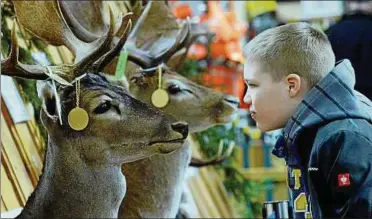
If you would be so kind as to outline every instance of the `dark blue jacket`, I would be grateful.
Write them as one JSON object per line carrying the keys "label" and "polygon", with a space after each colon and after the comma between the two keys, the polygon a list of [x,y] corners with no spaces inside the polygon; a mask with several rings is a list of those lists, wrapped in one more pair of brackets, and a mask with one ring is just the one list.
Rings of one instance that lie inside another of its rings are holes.
{"label": "dark blue jacket", "polygon": [[355,82],[354,72],[349,60],[343,60],[331,72],[309,91],[295,113],[287,123],[283,131],[284,135],[279,138],[273,153],[279,157],[285,158],[288,168],[288,185],[290,189],[292,207],[295,218],[304,218],[312,214],[313,218],[344,218],[355,217],[372,218],[372,104],[370,100],[353,89]]}
{"label": "dark blue jacket", "polygon": [[350,59],[356,74],[356,82],[355,89],[363,94],[372,100],[372,70],[371,66],[372,60],[372,15],[364,14],[361,12],[357,12],[354,14],[343,16],[341,20],[329,28],[326,32],[336,57],[336,61],[344,59]]}

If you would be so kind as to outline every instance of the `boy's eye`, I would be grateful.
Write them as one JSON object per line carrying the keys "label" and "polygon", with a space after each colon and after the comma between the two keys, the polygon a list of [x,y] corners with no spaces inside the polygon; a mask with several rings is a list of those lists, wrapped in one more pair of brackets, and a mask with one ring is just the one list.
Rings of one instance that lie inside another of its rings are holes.
{"label": "boy's eye", "polygon": [[247,86],[253,88],[258,86],[256,84],[252,84],[250,83],[246,85],[249,85]]}

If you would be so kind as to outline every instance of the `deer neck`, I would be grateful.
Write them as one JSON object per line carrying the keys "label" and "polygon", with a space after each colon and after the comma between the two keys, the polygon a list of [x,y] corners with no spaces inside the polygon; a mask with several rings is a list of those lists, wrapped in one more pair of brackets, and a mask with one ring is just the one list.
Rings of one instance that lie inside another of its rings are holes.
{"label": "deer neck", "polygon": [[54,142],[49,141],[45,158],[43,173],[35,190],[29,199],[20,217],[49,218],[76,218],[97,217],[116,218],[120,204],[124,196],[126,188],[124,175],[122,175],[120,166],[94,166],[86,163],[82,157],[77,153],[73,151],[73,146],[65,145],[57,147]]}
{"label": "deer neck", "polygon": [[126,176],[128,189],[119,211],[119,218],[174,218],[177,213],[181,199],[182,190],[187,167],[188,167],[191,157],[191,146],[188,137],[187,139],[179,150],[166,155],[155,155],[145,159],[130,163],[126,163],[121,167]]}

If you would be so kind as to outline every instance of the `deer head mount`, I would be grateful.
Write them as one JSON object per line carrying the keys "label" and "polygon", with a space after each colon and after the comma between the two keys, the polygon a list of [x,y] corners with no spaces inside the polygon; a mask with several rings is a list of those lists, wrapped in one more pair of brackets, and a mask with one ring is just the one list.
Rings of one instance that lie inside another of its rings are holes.
{"label": "deer head mount", "polygon": [[[132,31],[124,47],[129,51],[129,59],[134,63],[128,63],[126,75],[129,81],[130,93],[135,97],[145,102],[150,103],[151,96],[154,90],[158,88],[158,81],[157,74],[154,74],[159,64],[162,64],[164,73],[162,86],[166,89],[170,97],[170,102],[162,111],[175,117],[185,119],[190,125],[191,131],[203,130],[218,123],[230,122],[235,114],[238,103],[237,98],[220,93],[196,84],[174,72],[178,65],[173,65],[175,58],[175,53],[179,51],[189,39],[181,27],[170,14],[169,9],[160,1],[148,2],[140,17],[135,11],[134,16],[139,18],[136,24],[137,31]],[[149,159],[145,159],[137,162],[123,165],[123,170],[127,177],[129,189],[126,197],[127,201],[122,203],[120,216],[127,217],[151,217],[156,216],[173,217],[178,209],[178,199],[185,172],[190,160],[190,147],[184,146],[179,150],[167,156],[153,156]],[[148,26],[147,20],[160,20]],[[224,157],[220,155],[215,158],[220,160]],[[142,61],[141,57],[148,57]],[[144,211],[148,213],[138,215]]]}
{"label": "deer head mount", "polygon": [[[180,50],[169,49],[170,53],[156,59],[150,58],[150,62],[144,63],[138,62],[134,59],[128,65],[125,73],[128,80],[130,93],[139,100],[151,104],[152,93],[158,88],[159,77],[155,72],[160,62],[163,68],[162,88],[166,90],[170,98],[169,102],[161,111],[185,121],[189,124],[190,132],[197,132],[218,124],[231,122],[237,110],[238,104],[238,99],[199,85],[184,77],[176,72],[183,59],[176,55]],[[168,156],[156,156],[136,162],[123,165],[123,171],[128,173],[128,192],[122,203],[119,213],[119,217],[165,217],[175,217],[179,205],[186,169],[190,162],[191,148],[186,141],[180,150]],[[144,11],[149,10],[147,19],[143,19],[147,13],[142,14],[135,26],[139,27],[137,39],[145,38],[150,34],[150,28],[154,28],[153,36],[158,30],[151,26],[144,28],[148,20],[155,19],[157,10],[145,8]],[[229,154],[220,153],[211,160],[203,161],[193,159],[195,166],[201,166],[210,165],[222,162]],[[152,5],[157,4],[167,13],[158,16],[164,16],[162,24],[177,23],[162,2],[153,2]],[[167,48],[181,48],[189,46],[189,35],[186,40],[172,41],[178,43]],[[145,43],[140,47],[138,39],[136,54],[140,51],[149,54],[151,50]],[[182,28],[178,28],[176,32],[182,33]],[[157,47],[155,42],[152,47]],[[173,39],[178,38],[174,35]],[[154,38],[152,41],[157,42]]]}
{"label": "deer head mount", "polygon": [[[181,49],[190,46],[195,37],[190,34],[190,22],[185,22],[181,25],[174,17],[163,1],[149,1],[141,12],[139,3],[133,10],[133,16],[137,21],[126,42],[123,48],[128,50],[129,54],[126,75],[129,85],[130,92],[137,98],[147,103],[151,104],[151,95],[158,87],[158,75],[155,73],[159,65],[163,66],[163,82],[162,86],[166,89],[170,98],[170,103],[162,110],[167,113],[188,122],[191,131],[199,131],[207,128],[213,125],[230,122],[234,116],[238,105],[238,99],[234,97],[217,92],[199,85],[177,74],[174,70],[178,68],[184,56],[178,55]],[[62,7],[68,7],[76,18],[82,18],[81,12],[75,10],[83,6],[77,7],[74,2],[67,1]],[[92,11],[98,11],[93,3],[84,3],[84,6]],[[94,33],[95,30],[89,28],[94,24],[85,24],[82,20],[80,26],[85,26],[87,31]],[[205,34],[201,31],[198,31],[197,36]],[[115,60],[108,65],[116,65]],[[105,68],[105,73],[107,73],[111,69]]]}
{"label": "deer head mount", "polygon": [[[138,115],[149,107],[132,98],[126,93],[122,91],[115,86],[109,86],[108,81],[102,82],[98,79],[105,80],[102,76],[98,77],[94,75],[99,73],[98,71],[114,57],[115,57],[125,42],[131,26],[130,18],[131,14],[122,16],[120,26],[118,26],[117,31],[125,30],[118,39],[114,37],[115,20],[112,12],[109,6],[108,10],[109,22],[103,36],[89,44],[84,44],[87,48],[83,49],[87,54],[78,61],[75,59],[76,64],[70,65],[54,66],[50,66],[54,72],[68,79],[72,79],[87,73],[89,78],[94,80],[82,79],[81,97],[83,106],[85,92],[91,92],[96,93],[93,96],[98,98],[100,93],[105,93],[104,88],[108,89],[121,94],[123,98],[127,97],[139,104],[135,104],[128,100],[120,102],[116,97],[121,96],[112,97],[114,94],[104,103],[101,99],[101,104],[96,106],[95,111],[88,111],[93,118],[99,112],[104,113],[115,108],[118,114],[125,114],[121,108],[125,107],[129,103],[140,108],[131,108],[132,112],[137,111],[134,115]],[[19,2],[15,1],[14,4],[17,19],[23,27],[42,39],[49,41],[53,45],[63,45],[70,46],[74,52],[78,49],[73,42],[81,42],[70,30],[69,26],[64,22],[68,15],[66,11],[63,15],[59,1],[27,2]],[[8,58],[2,62],[1,70],[5,75],[21,77],[29,79],[46,79],[45,68],[37,65],[25,65],[18,62],[18,52],[17,39],[13,30],[11,51]],[[58,89],[61,99],[62,112],[70,112],[72,105],[66,108],[64,102],[77,101],[68,93],[73,93],[73,87],[60,85]],[[52,105],[50,100],[54,101],[56,97],[52,97],[47,91],[43,97],[49,97],[46,99],[44,110],[48,115],[55,115],[55,111],[50,111]],[[103,8],[97,3],[92,3],[96,11],[103,11]],[[31,12],[37,16],[30,19],[26,19]],[[159,114],[157,111],[150,109],[151,113],[155,112],[154,116]],[[95,89],[88,82],[97,84]],[[52,34],[47,34],[46,30],[52,30]],[[181,135],[185,136],[185,130],[182,130]],[[95,103],[95,98],[91,98],[90,101]],[[133,122],[130,122],[129,126],[137,124]],[[177,124],[172,127],[177,130]],[[42,21],[43,25],[35,21]],[[115,45],[113,46],[115,38],[117,39]],[[103,107],[107,111],[101,112]],[[132,136],[139,136],[139,134],[131,135]],[[139,122],[139,125],[146,125]],[[98,90],[98,85],[102,86]],[[87,91],[87,87],[92,90]],[[128,111],[126,115],[131,115]],[[57,119],[52,116],[54,121]],[[161,141],[154,139],[155,142]],[[92,49],[91,47],[99,45]],[[62,114],[66,117],[66,113]],[[122,133],[126,133],[124,129]],[[63,116],[62,120],[65,120]]]}
{"label": "deer head mount", "polygon": [[[162,79],[162,86],[167,92],[170,99],[168,104],[160,110],[179,119],[181,118],[189,124],[190,130],[192,132],[202,131],[214,125],[227,123],[232,121],[235,116],[239,102],[237,98],[202,86],[168,69],[165,69]],[[158,77],[156,74],[152,76],[144,76],[142,72],[127,72],[127,76],[129,79],[129,89],[131,94],[138,99],[151,105],[151,95],[158,87]]]}
{"label": "deer head mount", "polygon": [[[182,29],[174,18],[169,16],[169,12],[164,2],[158,1],[148,1],[143,11],[141,2],[137,1],[134,7],[129,9],[134,12],[131,15],[132,20],[137,24],[131,33],[125,44],[125,48],[129,51],[129,60],[139,64],[144,69],[159,65],[163,62],[167,62],[173,54],[186,44],[190,30],[190,26],[189,22],[182,23]],[[64,20],[69,26],[72,32],[77,36],[78,40],[73,40],[79,42],[90,43],[98,40],[98,36],[103,34],[105,24],[109,22],[108,13],[103,10],[104,6],[109,6],[103,1],[65,1],[60,3],[60,9],[63,14],[68,14]],[[125,20],[124,18],[122,24],[118,23],[115,27],[115,41],[124,31],[123,24]],[[104,71],[112,74],[113,71],[111,65],[115,65],[117,58]],[[73,51],[75,50],[71,47],[67,47]]]}
{"label": "deer head mount", "polygon": [[[177,123],[174,119],[170,119],[160,112],[137,100],[132,97],[121,87],[116,86],[109,83],[102,74],[96,74],[88,73],[87,76],[81,79],[80,105],[88,112],[90,120],[88,127],[81,132],[77,132],[69,128],[67,121],[67,113],[75,107],[76,99],[76,92],[75,87],[65,86],[58,86],[58,93],[61,99],[62,115],[62,126],[57,121],[58,119],[55,104],[55,97],[48,82],[44,84],[39,88],[40,93],[43,98],[43,107],[42,120],[48,131],[50,137],[61,143],[72,140],[85,143],[80,145],[73,144],[77,150],[86,145],[96,145],[92,151],[85,148],[81,148],[81,152],[88,161],[98,161],[102,160],[102,155],[109,152],[109,156],[113,156],[112,160],[118,162],[127,162],[148,156],[154,153],[168,153],[178,148],[183,139],[187,136],[187,126],[183,123]],[[136,153],[139,149],[144,151]],[[114,153],[117,149],[118,154]]]}
{"label": "deer head mount", "polygon": [[[129,52],[129,60],[125,74],[127,79],[130,92],[136,98],[147,103],[151,104],[151,98],[152,94],[158,87],[159,76],[155,73],[160,63],[163,69],[162,86],[167,92],[170,98],[170,103],[160,110],[164,112],[188,123],[191,132],[201,131],[214,125],[230,122],[234,118],[239,102],[237,98],[213,90],[197,84],[179,74],[175,71],[184,60],[184,56],[179,54],[183,48],[188,48],[196,37],[190,34],[190,23],[187,22],[180,26],[164,3],[160,1],[154,1],[147,4],[128,38],[128,42],[125,45]],[[200,31],[196,35],[198,36],[206,34]],[[155,22],[156,19],[163,19],[163,22]],[[166,40],[168,36],[172,36],[170,40]],[[149,60],[144,63],[143,60]]]}
{"label": "deer head mount", "polygon": [[[117,217],[118,209],[125,192],[125,181],[121,173],[120,167],[122,163],[129,162],[150,156],[157,153],[168,153],[180,148],[188,133],[187,125],[164,114],[135,99],[122,88],[111,84],[98,71],[115,56],[125,42],[130,23],[128,16],[123,16],[119,29],[127,30],[118,38],[114,38],[115,22],[110,8],[109,11],[109,24],[105,29],[105,34],[90,43],[86,43],[78,39],[64,20],[66,15],[62,14],[59,1],[49,1],[25,2],[13,1],[18,21],[23,27],[42,39],[46,40],[53,45],[65,45],[75,53],[76,57],[74,65],[49,66],[53,73],[46,76],[46,66],[19,64],[17,40],[13,30],[11,51],[7,59],[3,60],[1,64],[1,70],[4,75],[33,79],[45,80],[56,75],[70,82],[80,75],[87,74],[81,79],[80,104],[88,113],[90,121],[87,127],[82,131],[76,132],[67,125],[67,114],[76,104],[76,91],[74,86],[64,85],[58,85],[55,93],[52,89],[49,82],[42,82],[38,89],[43,102],[41,117],[42,121],[48,132],[48,143],[43,174],[35,191],[28,201],[21,215],[42,218],[65,217]],[[58,118],[56,105],[57,95],[60,100],[62,116]],[[109,183],[104,186],[103,182]],[[62,123],[57,122],[61,119]]]}

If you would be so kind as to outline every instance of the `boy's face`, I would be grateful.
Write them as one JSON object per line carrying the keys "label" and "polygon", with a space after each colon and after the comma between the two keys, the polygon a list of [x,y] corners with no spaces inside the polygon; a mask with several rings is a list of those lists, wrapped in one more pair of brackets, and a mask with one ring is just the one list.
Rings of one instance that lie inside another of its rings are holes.
{"label": "boy's face", "polygon": [[257,127],[262,131],[269,131],[281,128],[283,128],[293,112],[295,108],[293,100],[289,97],[289,87],[284,79],[277,82],[273,80],[272,76],[268,73],[256,62],[246,62],[244,65],[244,78],[248,88],[243,101],[248,104],[252,118],[256,121]]}

